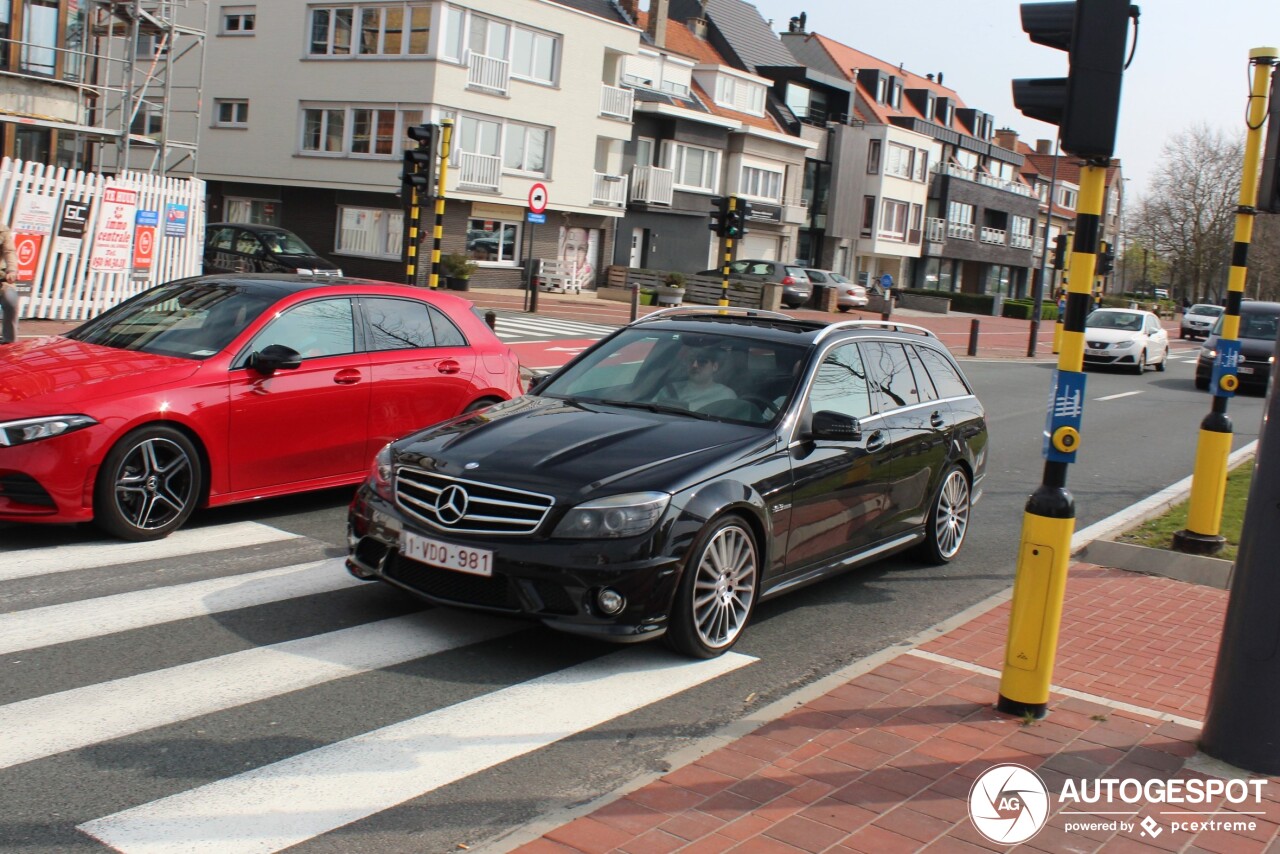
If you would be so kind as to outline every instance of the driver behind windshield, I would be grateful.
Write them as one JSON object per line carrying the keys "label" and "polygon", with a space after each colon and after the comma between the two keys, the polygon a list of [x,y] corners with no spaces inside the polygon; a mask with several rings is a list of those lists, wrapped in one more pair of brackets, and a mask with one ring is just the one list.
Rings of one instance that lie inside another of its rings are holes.
{"label": "driver behind windshield", "polygon": [[688,379],[676,382],[672,387],[673,394],[667,398],[679,403],[692,410],[697,410],[717,401],[736,398],[736,394],[728,387],[717,381],[717,376],[721,368],[723,355],[720,349],[713,347],[705,347],[694,351],[686,361]]}

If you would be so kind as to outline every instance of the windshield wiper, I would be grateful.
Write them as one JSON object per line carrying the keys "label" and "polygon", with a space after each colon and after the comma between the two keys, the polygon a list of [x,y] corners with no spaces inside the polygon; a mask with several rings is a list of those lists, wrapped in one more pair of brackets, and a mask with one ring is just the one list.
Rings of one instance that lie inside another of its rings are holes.
{"label": "windshield wiper", "polygon": [[623,408],[636,408],[655,413],[661,413],[674,414],[692,417],[703,420],[712,420],[713,416],[700,412],[694,411],[677,406],[673,406],[650,402],[629,401],[595,398],[573,398],[574,402],[615,406]]}

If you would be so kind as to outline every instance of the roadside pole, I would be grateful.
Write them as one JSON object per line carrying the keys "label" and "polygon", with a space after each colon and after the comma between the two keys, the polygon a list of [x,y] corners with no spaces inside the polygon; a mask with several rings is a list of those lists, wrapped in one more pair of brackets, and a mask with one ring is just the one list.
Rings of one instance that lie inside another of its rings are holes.
{"label": "roadside pole", "polygon": [[1055,137],[1054,150],[1054,158],[1049,189],[1049,198],[1044,237],[1043,241],[1039,275],[1033,293],[1033,308],[1029,336],[1027,356],[1031,359],[1037,355],[1038,339],[1046,284],[1049,250],[1049,242],[1048,238],[1049,226],[1052,222],[1057,179],[1058,162],[1061,155],[1058,149],[1060,139]]}
{"label": "roadside pole", "polygon": [[1259,170],[1271,70],[1280,55],[1276,48],[1262,47],[1250,51],[1250,62],[1253,67],[1253,80],[1248,110],[1244,162],[1237,210],[1226,306],[1211,381],[1212,400],[1211,411],[1201,422],[1190,496],[1186,529],[1174,533],[1172,547],[1187,553],[1210,554],[1220,551],[1226,542],[1220,531],[1227,476],[1227,462],[1232,444],[1233,424],[1227,413],[1228,402],[1238,387],[1237,365],[1240,349],[1239,334],[1240,312],[1247,272],[1248,255],[1256,210],[1258,186],[1256,180]]}
{"label": "roadside pole", "polygon": [[441,264],[441,248],[445,210],[445,202],[448,166],[451,149],[453,122],[450,118],[441,121],[442,133],[442,144],[438,174],[438,187],[436,195],[435,214],[433,233],[432,263],[429,284],[431,289],[438,289]]}
{"label": "roadside pole", "polygon": [[[737,216],[737,206],[738,200],[736,196],[729,196],[727,201],[724,230],[721,293],[718,303],[719,307],[723,309],[729,307],[729,281],[733,256],[734,238],[732,234],[733,224]],[[721,315],[728,312],[721,311]]]}

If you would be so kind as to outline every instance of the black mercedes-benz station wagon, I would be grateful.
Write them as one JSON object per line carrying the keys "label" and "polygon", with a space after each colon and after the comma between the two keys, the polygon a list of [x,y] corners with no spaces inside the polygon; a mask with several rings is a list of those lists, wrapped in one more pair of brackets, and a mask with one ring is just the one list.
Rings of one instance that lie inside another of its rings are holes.
{"label": "black mercedes-benz station wagon", "polygon": [[927,329],[879,321],[848,321],[825,325],[767,312],[694,307],[654,313],[617,331],[517,398],[404,437],[383,448],[349,509],[349,570],[359,578],[383,580],[432,602],[534,618],[556,629],[622,642],[664,637],[679,652],[713,658],[736,643],[758,602],[904,549],[915,548],[930,562],[948,562],[962,549],[985,471],[988,433],[983,407],[945,347]]}

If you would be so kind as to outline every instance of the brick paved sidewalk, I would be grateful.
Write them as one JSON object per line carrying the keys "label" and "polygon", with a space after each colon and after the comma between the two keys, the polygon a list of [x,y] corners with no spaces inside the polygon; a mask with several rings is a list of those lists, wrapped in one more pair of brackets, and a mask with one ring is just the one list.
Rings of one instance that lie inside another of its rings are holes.
{"label": "brick paved sidewalk", "polygon": [[[1280,850],[1280,779],[1269,780],[1261,804],[1186,806],[1185,810],[1223,810],[1223,815],[1173,815],[1177,807],[1149,803],[1063,806],[1056,797],[1065,782],[1109,778],[1206,780],[1217,765],[1195,751],[1226,604],[1225,591],[1077,563],[1070,571],[1050,715],[1031,724],[993,712],[1009,610],[1007,598],[976,616],[707,755],[602,803],[531,840],[514,838],[487,848],[529,854],[656,854],[662,852],[766,854],[1008,851],[981,835],[969,817],[967,804],[975,779],[996,764],[1013,763],[1037,770],[1051,793],[1049,822],[1023,848],[1035,851],[1184,852],[1260,852]],[[1252,821],[1252,829],[1230,832],[1221,829],[1177,830],[1172,821]],[[1128,822],[1133,830],[1104,829],[1112,821]],[[1128,816],[1094,815],[1088,811],[1123,811]],[[1081,821],[1103,828],[1067,830]],[[1151,831],[1139,824],[1149,816],[1156,824]]]}

